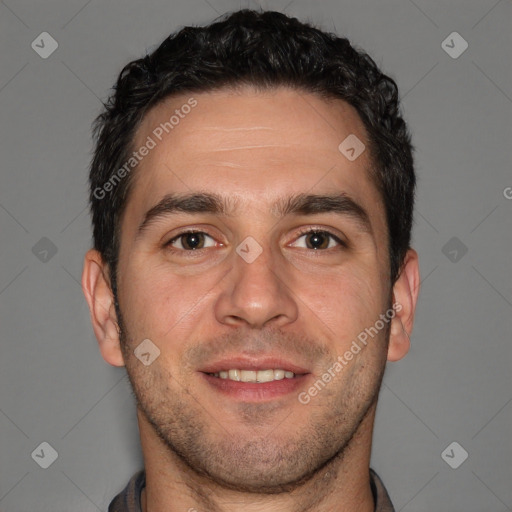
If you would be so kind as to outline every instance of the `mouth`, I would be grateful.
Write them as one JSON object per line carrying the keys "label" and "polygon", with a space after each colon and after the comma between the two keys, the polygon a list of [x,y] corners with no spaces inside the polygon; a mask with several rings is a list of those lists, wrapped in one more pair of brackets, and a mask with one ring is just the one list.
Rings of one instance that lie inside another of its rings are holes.
{"label": "mouth", "polygon": [[252,383],[262,383],[296,378],[297,376],[294,372],[282,369],[249,370],[233,369],[223,370],[213,373],[208,373],[208,375],[218,378],[237,382]]}
{"label": "mouth", "polygon": [[301,366],[279,359],[251,360],[244,358],[237,358],[217,362],[201,370],[206,381],[215,392],[219,392],[226,396],[246,402],[268,401],[296,391],[303,386],[306,378],[312,374]]}

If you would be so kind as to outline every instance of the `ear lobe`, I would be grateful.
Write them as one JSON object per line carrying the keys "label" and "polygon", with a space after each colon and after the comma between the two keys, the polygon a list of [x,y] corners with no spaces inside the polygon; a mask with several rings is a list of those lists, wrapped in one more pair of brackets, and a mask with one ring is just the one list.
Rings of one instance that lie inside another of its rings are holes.
{"label": "ear lobe", "polygon": [[94,332],[99,345],[100,351],[105,361],[114,366],[124,366],[119,336],[119,331],[115,309],[114,298],[110,285],[107,267],[98,251],[91,249],[85,254],[82,276],[82,289],[88,304]]}
{"label": "ear lobe", "polygon": [[417,252],[413,249],[409,249],[405,257],[401,273],[394,285],[393,290],[393,307],[395,311],[395,317],[392,319],[391,326],[387,360],[391,361],[397,361],[403,358],[409,350],[410,346],[410,335],[412,331],[414,322],[414,317],[420,285],[419,265]]}

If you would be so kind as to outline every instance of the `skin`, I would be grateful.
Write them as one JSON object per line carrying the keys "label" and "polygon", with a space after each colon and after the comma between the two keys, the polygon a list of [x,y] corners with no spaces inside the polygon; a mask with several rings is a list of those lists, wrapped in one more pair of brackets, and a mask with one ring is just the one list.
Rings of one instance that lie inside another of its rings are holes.
{"label": "skin", "polygon": [[[115,366],[125,365],[138,401],[138,418],[147,479],[142,498],[143,510],[153,512],[195,510],[222,511],[374,511],[368,471],[377,398],[386,361],[398,361],[408,352],[419,285],[418,259],[415,250],[409,249],[400,276],[393,286],[389,279],[389,260],[384,205],[367,171],[371,163],[368,149],[352,163],[339,152],[338,145],[351,133],[366,144],[367,135],[356,110],[341,100],[326,100],[312,94],[281,88],[264,92],[247,88],[195,94],[198,105],[145,157],[136,170],[134,186],[122,219],[118,281],[121,318],[117,317],[106,266],[99,253],[90,249],[85,258],[82,284],[90,309],[93,326],[104,360]],[[306,391],[350,346],[353,340],[391,307],[391,301],[402,305],[387,329],[382,329],[308,405],[300,404],[296,392],[257,403],[235,400],[214,390],[199,371],[205,364],[231,354],[279,355],[311,371],[300,391]],[[137,230],[146,212],[168,193],[213,192],[238,201],[236,214],[228,216],[182,213],[159,219],[137,238]],[[277,198],[300,193],[327,194],[345,192],[368,212],[371,230],[365,231],[352,217],[326,213],[277,217],[271,206]],[[169,98],[146,115],[137,133],[134,147],[140,147],[155,128],[189,99],[189,95]],[[175,241],[175,253],[165,243],[177,236],[184,227],[208,233],[202,251],[186,251]],[[348,244],[345,248],[330,238],[329,249],[314,249],[307,243],[311,236],[299,234],[302,227],[329,230]],[[133,350],[147,337],[160,349],[160,356],[147,367],[134,356]],[[234,250],[249,235],[261,245],[262,254],[249,264]]]}

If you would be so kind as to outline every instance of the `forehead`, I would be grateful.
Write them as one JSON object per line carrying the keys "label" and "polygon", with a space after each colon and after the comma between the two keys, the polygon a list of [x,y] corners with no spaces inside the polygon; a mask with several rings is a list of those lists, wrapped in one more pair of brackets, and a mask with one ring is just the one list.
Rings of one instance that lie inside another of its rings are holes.
{"label": "forehead", "polygon": [[212,92],[175,96],[167,99],[148,112],[137,131],[134,143],[135,150],[144,145],[151,138],[155,145],[138,165],[134,172],[132,193],[126,211],[134,222],[166,194],[175,192],[208,191],[237,198],[246,209],[259,208],[266,200],[270,203],[287,195],[306,192],[317,193],[345,192],[366,205],[377,214],[381,203],[380,198],[370,179],[368,170],[371,164],[369,151],[365,150],[356,160],[350,162],[338,147],[348,137],[355,137],[367,146],[367,135],[362,121],[354,108],[342,100],[328,100],[313,94],[284,87],[262,92],[247,87],[239,90],[220,90]]}
{"label": "forehead", "polygon": [[[249,87],[234,90],[225,90],[196,94],[183,95],[169,98],[149,111],[137,131],[136,144],[143,143],[146,136],[152,133],[158,146],[151,156],[159,156],[171,150],[175,157],[184,156],[198,160],[203,156],[213,153],[224,153],[235,159],[249,153],[258,154],[258,150],[265,149],[264,153],[276,156],[284,153],[289,158],[294,152],[298,158],[304,158],[305,153],[302,143],[308,138],[308,148],[329,153],[334,157],[339,157],[338,146],[342,139],[351,134],[358,134],[361,139],[366,139],[365,127],[355,109],[344,101],[323,99],[316,95],[283,87],[262,92]],[[192,101],[197,105],[193,108],[187,107]],[[163,129],[162,140],[157,137]]]}

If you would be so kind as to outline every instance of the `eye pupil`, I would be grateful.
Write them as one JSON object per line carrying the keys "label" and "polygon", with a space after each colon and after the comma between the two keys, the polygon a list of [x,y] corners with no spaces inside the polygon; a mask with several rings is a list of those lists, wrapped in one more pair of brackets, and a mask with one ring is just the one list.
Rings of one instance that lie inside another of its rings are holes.
{"label": "eye pupil", "polygon": [[199,245],[203,245],[201,244],[204,243],[204,238],[202,233],[185,233],[182,237],[182,244],[184,248],[192,250],[200,248]]}
{"label": "eye pupil", "polygon": [[[307,242],[308,248],[312,249],[316,249],[325,248],[329,245],[329,240],[327,236],[322,233],[316,232],[308,235],[309,241]],[[308,240],[308,238],[305,239]]]}
{"label": "eye pupil", "polygon": [[[205,239],[206,233],[192,231],[190,232],[185,232],[178,236],[172,241],[170,242],[171,246],[175,241],[179,240],[181,245],[181,249],[187,251],[192,251],[198,249],[203,249],[205,245]],[[329,232],[321,231],[309,231],[303,234],[305,238],[307,248],[312,250],[325,249],[329,249],[330,242],[333,237]]]}

